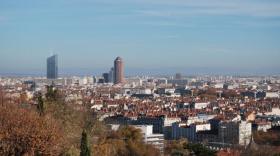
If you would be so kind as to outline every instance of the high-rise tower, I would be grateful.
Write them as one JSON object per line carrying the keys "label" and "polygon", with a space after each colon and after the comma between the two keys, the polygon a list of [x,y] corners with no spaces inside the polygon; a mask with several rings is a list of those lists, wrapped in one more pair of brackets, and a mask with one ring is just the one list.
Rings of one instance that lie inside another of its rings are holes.
{"label": "high-rise tower", "polygon": [[125,82],[124,75],[124,64],[122,58],[118,57],[117,57],[114,62],[114,84],[118,84],[123,83]]}
{"label": "high-rise tower", "polygon": [[109,72],[109,81],[110,83],[114,83],[114,75],[115,77],[114,72],[114,67],[112,67]]}
{"label": "high-rise tower", "polygon": [[57,55],[53,55],[47,58],[47,78],[50,79],[57,79],[58,77],[58,57]]}

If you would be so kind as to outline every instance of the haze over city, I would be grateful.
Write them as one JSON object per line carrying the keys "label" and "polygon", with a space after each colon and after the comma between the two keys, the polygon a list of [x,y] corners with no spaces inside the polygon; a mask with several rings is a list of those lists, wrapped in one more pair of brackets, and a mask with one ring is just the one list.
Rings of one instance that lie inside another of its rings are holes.
{"label": "haze over city", "polygon": [[196,74],[246,74],[250,75],[267,74],[279,74],[280,59],[280,2],[276,0],[246,0],[229,1],[223,0],[147,0],[120,0],[116,1],[104,0],[54,0],[42,1],[28,0],[22,1],[17,0],[13,1],[0,1],[0,75],[45,75],[46,66],[45,59],[53,53],[59,54],[59,74],[64,75],[81,75],[100,74],[112,66],[112,62],[117,56],[121,56],[125,61],[126,75],[136,75],[153,74],[157,75],[172,74],[179,72],[189,75]]}

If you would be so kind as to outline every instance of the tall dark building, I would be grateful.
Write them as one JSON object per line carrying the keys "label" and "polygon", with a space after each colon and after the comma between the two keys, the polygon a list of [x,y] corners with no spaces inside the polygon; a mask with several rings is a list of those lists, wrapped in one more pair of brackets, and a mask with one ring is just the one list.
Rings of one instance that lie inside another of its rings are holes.
{"label": "tall dark building", "polygon": [[122,58],[118,57],[117,57],[114,62],[114,84],[118,84],[123,83],[125,82],[124,75],[124,64]]}
{"label": "tall dark building", "polygon": [[109,73],[103,73],[104,83],[109,83]]}
{"label": "tall dark building", "polygon": [[109,72],[109,81],[110,83],[114,83],[114,75],[115,77],[114,72],[114,67],[112,67]]}
{"label": "tall dark building", "polygon": [[50,79],[57,79],[58,77],[58,57],[57,55],[53,55],[48,58],[47,59],[47,78]]}

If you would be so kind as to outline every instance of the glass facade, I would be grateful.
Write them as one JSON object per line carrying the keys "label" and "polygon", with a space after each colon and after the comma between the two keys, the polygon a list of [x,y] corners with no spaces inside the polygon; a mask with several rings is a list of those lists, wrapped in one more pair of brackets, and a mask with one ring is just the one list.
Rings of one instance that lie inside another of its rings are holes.
{"label": "glass facade", "polygon": [[47,78],[50,79],[57,79],[58,77],[58,56],[56,55],[54,55],[48,58],[47,59]]}

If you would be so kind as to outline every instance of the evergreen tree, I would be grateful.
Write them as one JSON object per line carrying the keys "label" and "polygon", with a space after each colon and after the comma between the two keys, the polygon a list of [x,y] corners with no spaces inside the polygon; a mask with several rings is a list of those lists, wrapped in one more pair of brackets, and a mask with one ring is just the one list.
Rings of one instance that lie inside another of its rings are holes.
{"label": "evergreen tree", "polygon": [[80,150],[80,156],[90,156],[91,154],[90,153],[90,149],[88,145],[88,140],[86,131],[84,130],[82,133],[81,143],[80,148],[81,152]]}
{"label": "evergreen tree", "polygon": [[44,102],[42,96],[41,92],[40,94],[39,92],[37,99],[38,102],[37,109],[40,115],[40,116],[44,114],[45,109]]}
{"label": "evergreen tree", "polygon": [[47,86],[47,91],[46,96],[47,100],[55,101],[57,98],[57,89],[55,89],[53,85],[49,85],[51,86]]}

